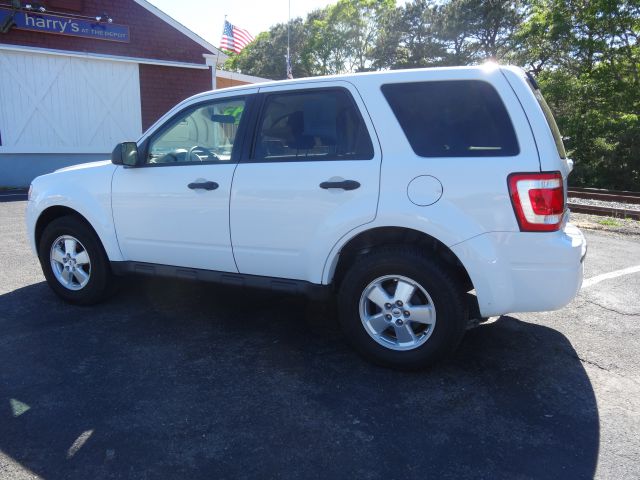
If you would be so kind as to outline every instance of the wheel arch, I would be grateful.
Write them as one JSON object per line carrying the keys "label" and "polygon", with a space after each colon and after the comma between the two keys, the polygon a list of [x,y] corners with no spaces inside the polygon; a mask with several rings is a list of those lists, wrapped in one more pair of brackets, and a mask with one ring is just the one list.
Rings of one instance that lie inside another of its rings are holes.
{"label": "wheel arch", "polygon": [[386,226],[382,227],[375,227],[358,233],[348,240],[344,244],[335,255],[327,260],[326,284],[331,284],[333,289],[337,290],[349,267],[358,256],[366,253],[374,248],[385,246],[409,245],[420,248],[427,254],[439,259],[455,273],[456,277],[466,291],[473,290],[473,284],[467,270],[454,252],[437,238],[423,232],[411,228]]}
{"label": "wheel arch", "polygon": [[80,220],[94,232],[99,240],[103,250],[106,248],[100,235],[93,226],[89,220],[78,211],[66,206],[58,205],[54,205],[43,210],[38,217],[36,221],[34,232],[36,251],[39,251],[40,247],[40,242],[45,228],[53,221],[59,218],[67,216],[72,216]]}

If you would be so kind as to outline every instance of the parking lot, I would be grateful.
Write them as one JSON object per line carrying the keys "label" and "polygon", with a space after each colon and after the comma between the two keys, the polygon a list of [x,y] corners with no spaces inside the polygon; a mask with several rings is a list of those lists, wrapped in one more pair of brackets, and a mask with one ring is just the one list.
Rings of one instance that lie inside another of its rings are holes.
{"label": "parking lot", "polygon": [[216,285],[136,278],[122,280],[119,294],[105,304],[88,308],[65,305],[47,287],[36,259],[28,248],[23,220],[25,201],[0,202],[0,477],[4,479],[41,478],[366,478],[370,479],[451,478],[639,478],[640,466],[640,273],[630,273],[598,281],[600,275],[640,265],[640,239],[586,231],[589,247],[584,277],[595,278],[568,307],[558,312],[517,314],[502,317],[469,331],[451,362],[426,372],[408,374],[378,368],[361,360],[343,341],[330,305],[262,292],[222,289]]}

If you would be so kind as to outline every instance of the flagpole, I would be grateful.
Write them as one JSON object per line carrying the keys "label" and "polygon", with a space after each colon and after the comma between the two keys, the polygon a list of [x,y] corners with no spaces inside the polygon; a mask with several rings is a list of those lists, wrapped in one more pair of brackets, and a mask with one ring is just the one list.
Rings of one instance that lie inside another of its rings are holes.
{"label": "flagpole", "polygon": [[[221,49],[218,49],[218,53],[216,54],[215,61],[213,68],[213,73],[212,84],[213,90],[217,89],[217,67],[219,59],[219,54],[221,53]],[[227,14],[224,15],[223,28],[223,35],[224,33],[224,29],[226,22],[227,18]]]}
{"label": "flagpole", "polygon": [[289,78],[293,78],[291,66],[290,53],[290,31],[291,9],[291,0],[288,0],[288,12],[287,35],[287,46],[286,69],[286,76],[289,80]]}

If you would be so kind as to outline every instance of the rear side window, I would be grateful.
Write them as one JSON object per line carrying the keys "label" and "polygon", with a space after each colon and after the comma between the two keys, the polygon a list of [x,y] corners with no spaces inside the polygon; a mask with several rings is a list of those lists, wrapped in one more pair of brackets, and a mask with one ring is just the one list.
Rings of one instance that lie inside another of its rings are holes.
{"label": "rear side window", "polygon": [[325,89],[294,92],[269,94],[266,98],[259,123],[253,157],[255,161],[311,161],[334,160],[367,160],[373,158],[373,146],[362,117],[349,93],[342,89]]}
{"label": "rear side window", "polygon": [[539,88],[537,83],[530,74],[527,74],[527,82],[539,104],[543,112],[554,139],[559,156],[564,160],[566,157],[566,153],[561,134],[558,127],[551,110],[543,96]]}
{"label": "rear side window", "polygon": [[480,157],[515,156],[520,152],[514,129],[507,111],[496,90],[487,82],[475,80],[461,80],[459,81],[438,81],[388,84],[382,86],[382,91],[402,128],[412,148],[417,155],[424,157]]}

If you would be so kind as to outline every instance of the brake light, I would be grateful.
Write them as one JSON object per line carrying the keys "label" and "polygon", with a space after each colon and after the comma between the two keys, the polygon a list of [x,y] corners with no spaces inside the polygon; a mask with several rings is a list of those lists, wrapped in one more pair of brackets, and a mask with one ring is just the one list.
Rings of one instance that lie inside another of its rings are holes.
{"label": "brake light", "polygon": [[565,202],[563,181],[560,171],[550,173],[516,173],[509,175],[508,180],[509,191],[512,203],[521,231],[556,231],[560,229],[566,208]]}

